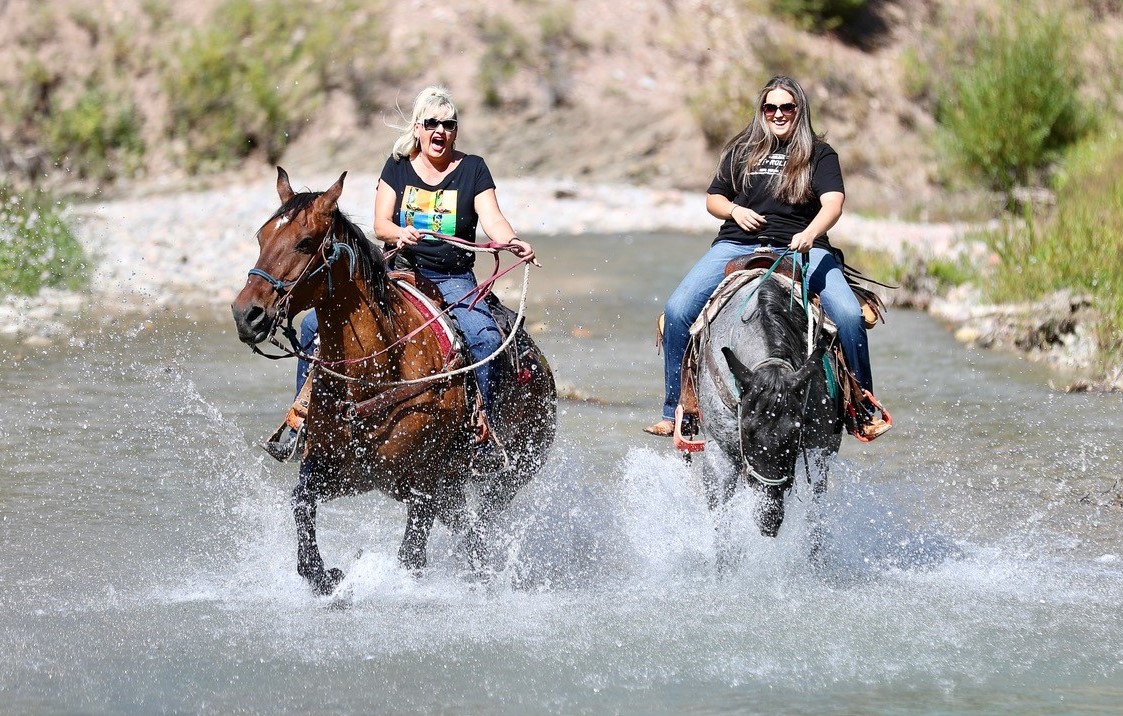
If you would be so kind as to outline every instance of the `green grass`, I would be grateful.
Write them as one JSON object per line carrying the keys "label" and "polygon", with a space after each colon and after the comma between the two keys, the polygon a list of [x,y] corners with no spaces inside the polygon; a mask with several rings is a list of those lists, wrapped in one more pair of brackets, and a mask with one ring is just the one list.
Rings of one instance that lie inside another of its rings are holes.
{"label": "green grass", "polygon": [[96,85],[88,88],[70,105],[58,103],[42,121],[42,135],[53,158],[59,164],[85,178],[107,179],[130,174],[140,166],[145,150],[136,108],[129,97],[114,93]]}
{"label": "green grass", "polygon": [[818,33],[824,33],[837,29],[852,18],[868,4],[867,0],[771,0],[772,10],[778,14],[791,20],[801,29]]}
{"label": "green grass", "polygon": [[18,193],[6,185],[0,185],[0,293],[33,296],[46,287],[78,290],[86,286],[89,280],[89,266],[81,246],[64,220],[62,207],[45,193],[34,191]]}

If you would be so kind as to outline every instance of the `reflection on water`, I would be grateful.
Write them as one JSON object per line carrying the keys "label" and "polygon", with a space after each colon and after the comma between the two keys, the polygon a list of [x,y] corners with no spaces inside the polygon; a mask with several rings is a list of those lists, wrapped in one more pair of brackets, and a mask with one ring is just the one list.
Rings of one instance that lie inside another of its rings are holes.
{"label": "reflection on water", "polygon": [[823,509],[827,546],[816,564],[808,558],[809,501],[798,485],[780,538],[766,541],[752,530],[748,492],[732,502],[724,529],[741,554],[733,569],[715,572],[715,518],[704,507],[695,470],[640,430],[661,404],[661,364],[651,332],[662,300],[706,241],[665,236],[539,239],[545,268],[533,276],[531,316],[562,384],[601,402],[563,402],[560,440],[548,467],[507,512],[492,545],[503,563],[487,581],[465,574],[457,543],[441,528],[434,533],[432,569],[420,580],[400,572],[394,558],[403,526],[403,509],[376,494],[329,503],[321,512],[321,548],[349,576],[333,598],[313,599],[295,573],[295,543],[287,502],[295,470],[269,461],[252,444],[272,427],[290,394],[290,365],[257,359],[238,343],[224,312],[122,319],[104,329],[85,317],[67,342],[42,351],[0,344],[0,441],[7,477],[0,479],[0,527],[6,559],[0,564],[0,680],[5,712],[203,712],[732,713],[1110,712],[1123,694],[1123,638],[1116,621],[1123,594],[1123,520],[1104,495],[1119,477],[1121,432],[1116,397],[1050,394],[1043,371],[1006,356],[967,352],[923,316],[897,311],[872,336],[879,393],[893,410],[898,428],[871,446],[845,441]]}

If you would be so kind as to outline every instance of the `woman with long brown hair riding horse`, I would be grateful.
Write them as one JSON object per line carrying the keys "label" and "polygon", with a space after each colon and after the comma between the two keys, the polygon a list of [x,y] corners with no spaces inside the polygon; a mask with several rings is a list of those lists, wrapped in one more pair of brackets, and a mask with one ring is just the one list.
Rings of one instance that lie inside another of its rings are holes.
{"label": "woman with long brown hair riding horse", "polygon": [[[644,430],[655,435],[672,436],[681,389],[681,369],[691,326],[722,279],[725,266],[732,259],[749,254],[762,247],[809,254],[809,291],[819,296],[826,314],[835,323],[848,366],[861,388],[872,396],[873,384],[867,336],[861,310],[826,235],[841,216],[845,196],[842,173],[836,151],[813,131],[809,101],[801,85],[787,76],[771,77],[759,94],[753,117],[747,126],[727,143],[721,154],[718,170],[707,192],[707,212],[724,221],[709,251],[689,271],[666,303],[664,330],[665,398],[661,419]],[[885,432],[892,424],[880,418],[874,404],[858,404],[856,433],[860,439],[870,440]]]}

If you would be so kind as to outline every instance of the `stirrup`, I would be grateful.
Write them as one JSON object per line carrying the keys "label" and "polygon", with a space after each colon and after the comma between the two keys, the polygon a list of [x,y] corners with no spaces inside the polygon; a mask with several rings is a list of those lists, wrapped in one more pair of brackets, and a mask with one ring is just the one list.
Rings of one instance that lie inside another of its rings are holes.
{"label": "stirrup", "polygon": [[[262,448],[272,457],[281,462],[286,462],[298,459],[304,440],[304,425],[308,412],[311,394],[312,383],[310,375],[305,382],[282,422],[269,438],[262,443]],[[291,435],[286,435],[286,430],[291,430]]]}
{"label": "stirrup", "polygon": [[678,405],[675,412],[674,443],[675,449],[684,452],[691,453],[704,450],[705,440],[692,440],[683,437],[682,430],[685,421],[689,427],[696,427],[696,416],[692,416],[686,417],[682,405]]}
{"label": "stirrup", "polygon": [[280,462],[288,462],[298,460],[303,449],[305,434],[302,423],[299,428],[293,429],[286,420],[277,429],[261,446],[269,455]]}
{"label": "stirrup", "polygon": [[851,426],[850,431],[853,436],[861,442],[868,443],[887,432],[893,425],[893,420],[891,415],[869,390],[862,389],[864,402],[869,404],[879,412],[881,425],[873,435],[867,435],[862,432],[862,427],[869,423],[871,419],[879,419],[874,415],[859,419],[857,409],[852,402],[849,407],[850,419]]}
{"label": "stirrup", "polygon": [[509,454],[494,432],[489,430],[488,436],[482,441],[474,444],[471,448],[473,452],[469,462],[469,471],[473,478],[482,478],[494,473],[506,472],[512,466]]}

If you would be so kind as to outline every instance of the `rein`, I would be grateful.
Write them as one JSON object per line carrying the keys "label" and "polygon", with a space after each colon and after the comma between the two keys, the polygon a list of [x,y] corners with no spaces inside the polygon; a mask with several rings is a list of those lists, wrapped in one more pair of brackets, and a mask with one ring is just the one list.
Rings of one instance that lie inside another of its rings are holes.
{"label": "rein", "polygon": [[[292,287],[328,268],[344,254],[350,258],[353,275],[355,263],[354,248],[335,239],[333,230],[329,230],[320,251],[325,262],[308,274],[314,255],[296,280],[288,282],[281,281],[259,269],[251,269],[249,273],[263,278],[282,296],[278,318],[269,337],[269,342],[284,352],[282,356],[272,356],[264,353],[254,345],[254,351],[271,359],[297,357],[308,361],[327,374],[348,382],[372,387],[395,388],[439,382],[472,370],[502,354],[510,345],[523,321],[529,284],[529,260],[521,257],[507,269],[500,271],[499,253],[504,250],[513,251],[514,247],[494,242],[476,244],[455,237],[428,231],[423,232],[436,240],[456,244],[467,250],[494,254],[495,268],[489,277],[407,334],[400,337],[388,346],[367,356],[336,361],[326,361],[306,351],[307,346],[300,346],[289,319],[288,329],[281,329],[289,340],[291,350],[282,345],[274,335],[287,313]],[[450,312],[452,307],[475,294],[469,306],[473,307],[489,293],[496,282],[521,264],[524,271],[518,311],[510,333],[496,351],[478,362],[415,379],[383,382],[376,382],[339,373],[331,368],[374,359],[407,342]],[[348,409],[348,415],[355,416],[359,404]],[[331,276],[328,272],[329,295],[332,291]],[[330,247],[332,254],[324,254]]]}

